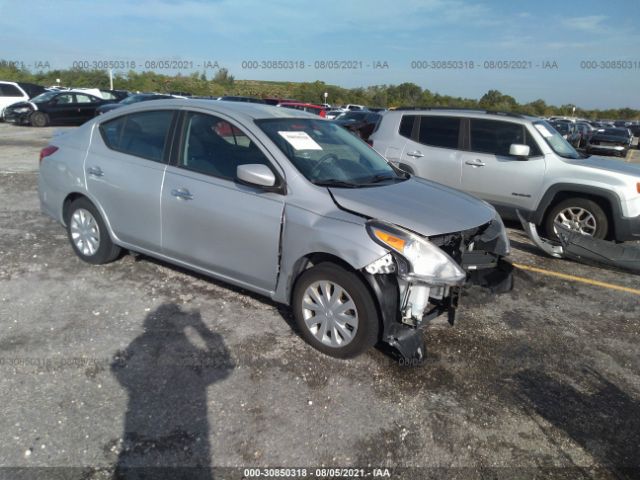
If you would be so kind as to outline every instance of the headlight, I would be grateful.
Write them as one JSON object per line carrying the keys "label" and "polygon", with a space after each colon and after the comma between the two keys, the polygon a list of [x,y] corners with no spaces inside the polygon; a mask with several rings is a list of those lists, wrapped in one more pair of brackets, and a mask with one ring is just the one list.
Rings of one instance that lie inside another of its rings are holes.
{"label": "headlight", "polygon": [[433,285],[459,285],[465,282],[466,273],[453,259],[437,246],[423,238],[397,226],[378,221],[369,221],[367,225],[367,230],[372,239],[377,243],[401,255],[407,261],[409,270],[404,276]]}

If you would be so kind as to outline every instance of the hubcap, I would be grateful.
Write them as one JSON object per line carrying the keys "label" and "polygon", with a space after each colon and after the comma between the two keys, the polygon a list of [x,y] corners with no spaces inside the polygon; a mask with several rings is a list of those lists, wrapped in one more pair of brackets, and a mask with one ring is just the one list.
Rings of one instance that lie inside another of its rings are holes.
{"label": "hubcap", "polygon": [[95,219],[91,213],[85,209],[78,209],[73,214],[71,218],[70,225],[71,237],[74,244],[79,251],[85,256],[92,256],[98,250],[100,243],[100,233],[98,225]]}
{"label": "hubcap", "polygon": [[[591,236],[595,235],[597,228],[597,223],[593,214],[585,209],[578,207],[570,207],[563,210],[555,217],[554,222],[562,224],[571,230],[580,232],[582,234]],[[556,229],[553,230],[557,233]]]}
{"label": "hubcap", "polygon": [[349,294],[339,285],[330,281],[320,281],[312,284],[305,291],[302,301],[303,316],[306,326],[315,337],[325,345],[335,348],[342,347],[350,343],[356,335],[358,326],[358,313],[354,302]]}

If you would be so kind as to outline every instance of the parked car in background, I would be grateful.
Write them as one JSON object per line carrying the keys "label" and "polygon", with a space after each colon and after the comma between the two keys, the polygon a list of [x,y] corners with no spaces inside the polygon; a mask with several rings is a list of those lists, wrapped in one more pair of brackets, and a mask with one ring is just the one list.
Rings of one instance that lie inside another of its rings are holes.
{"label": "parked car in background", "polygon": [[365,106],[356,104],[348,104],[343,107],[345,110],[354,111],[366,110],[367,109]]}
{"label": "parked car in background", "polygon": [[278,104],[279,107],[295,109],[299,110],[304,111],[318,115],[323,118],[326,118],[326,110],[321,106],[307,103],[295,102],[282,102]]}
{"label": "parked car in background", "polygon": [[337,117],[332,121],[337,124],[348,130],[355,135],[365,140],[367,140],[376,128],[381,117],[379,113],[364,111],[349,111]]}
{"label": "parked car in background", "polygon": [[554,121],[549,124],[565,139],[568,139],[571,133],[572,133],[572,129],[570,128],[571,122]]}
{"label": "parked car in background", "polygon": [[0,119],[4,119],[4,108],[15,103],[28,100],[36,96],[45,91],[44,87],[30,83],[22,82],[16,82],[0,81]]}
{"label": "parked car in background", "polygon": [[592,135],[586,145],[586,152],[592,153],[612,155],[624,157],[631,146],[632,136],[630,131],[626,128],[605,128],[596,130]]}
{"label": "parked car in background", "polygon": [[402,173],[369,147],[333,123],[304,112],[254,104],[174,99],[133,104],[120,114],[102,116],[56,139],[40,153],[39,196],[42,210],[66,226],[71,247],[80,259],[95,265],[116,260],[123,249],[141,252],[222,280],[291,306],[295,322],[304,339],[316,349],[335,357],[354,357],[382,340],[406,354],[424,355],[421,327],[443,313],[452,321],[462,285],[472,282],[503,292],[512,288],[511,267],[503,258],[509,251],[509,241],[500,218],[491,206],[467,194]]}
{"label": "parked car in background", "polygon": [[373,147],[393,163],[408,172],[475,195],[491,203],[506,218],[517,219],[516,210],[529,222],[539,227],[549,239],[557,239],[554,224],[558,222],[573,230],[601,239],[608,238],[621,241],[640,240],[640,196],[638,190],[640,166],[601,157],[589,157],[576,151],[549,123],[536,117],[507,113],[433,109],[429,110],[383,112],[379,127],[370,139]]}
{"label": "parked car in background", "polygon": [[131,95],[116,103],[112,103],[106,104],[99,106],[96,110],[96,115],[100,115],[124,106],[129,105],[140,102],[145,101],[174,98],[170,95],[151,93],[142,93],[140,94],[135,94]]}
{"label": "parked car in background", "polygon": [[50,125],[79,125],[94,117],[97,108],[105,104],[112,103],[114,100],[105,100],[81,91],[47,91],[33,98],[27,102],[19,102],[5,108],[5,121],[21,125],[30,124],[37,127],[42,127]]}
{"label": "parked car in background", "polygon": [[303,103],[298,100],[273,97],[270,97],[262,99],[264,103],[275,106],[283,102],[301,103]]}

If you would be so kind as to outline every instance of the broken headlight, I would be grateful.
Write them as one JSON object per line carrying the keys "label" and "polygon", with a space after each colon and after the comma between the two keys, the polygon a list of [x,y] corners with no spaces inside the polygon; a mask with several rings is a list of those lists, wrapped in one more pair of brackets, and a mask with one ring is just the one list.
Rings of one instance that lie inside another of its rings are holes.
{"label": "broken headlight", "polygon": [[400,275],[409,280],[417,280],[432,285],[459,285],[465,282],[466,273],[449,255],[428,240],[398,226],[378,221],[369,221],[367,225],[367,230],[372,239],[377,243],[401,256],[408,266],[404,269],[400,268]]}

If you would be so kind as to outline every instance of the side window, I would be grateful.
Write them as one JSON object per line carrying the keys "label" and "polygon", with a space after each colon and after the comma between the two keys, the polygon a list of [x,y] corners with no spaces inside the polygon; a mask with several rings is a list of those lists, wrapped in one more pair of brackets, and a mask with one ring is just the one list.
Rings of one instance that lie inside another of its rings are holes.
{"label": "side window", "polygon": [[227,179],[236,179],[237,165],[250,164],[262,164],[270,166],[269,162],[260,150],[243,131],[226,121],[212,115],[197,113],[191,113],[185,118],[183,135],[184,143],[180,158],[179,166],[193,171]]}
{"label": "side window", "polygon": [[455,117],[435,116],[421,116],[420,121],[419,142],[425,145],[446,148],[457,149],[460,129],[460,119]]}
{"label": "side window", "polygon": [[404,137],[411,139],[414,123],[416,116],[414,115],[403,115],[400,124],[399,130],[399,134]]}
{"label": "side window", "polygon": [[475,119],[470,119],[470,150],[476,152],[493,154],[503,156],[509,156],[510,144],[520,144],[529,145],[530,149],[530,156],[535,156],[540,154],[540,150],[531,136],[527,134],[525,126],[520,124],[509,122],[491,120]]}
{"label": "side window", "polygon": [[58,105],[62,105],[74,103],[74,95],[72,94],[61,94],[55,97],[55,104]]}
{"label": "side window", "polygon": [[97,102],[98,98],[83,94],[75,94],[76,99],[76,103],[82,103],[84,104]]}
{"label": "side window", "polygon": [[122,116],[101,124],[100,129],[103,139],[109,149],[155,161],[162,162],[166,140],[173,116],[173,112],[165,110],[134,113]]}
{"label": "side window", "polygon": [[18,88],[13,85],[7,84],[0,84],[0,96],[5,97],[23,97],[23,95]]}

